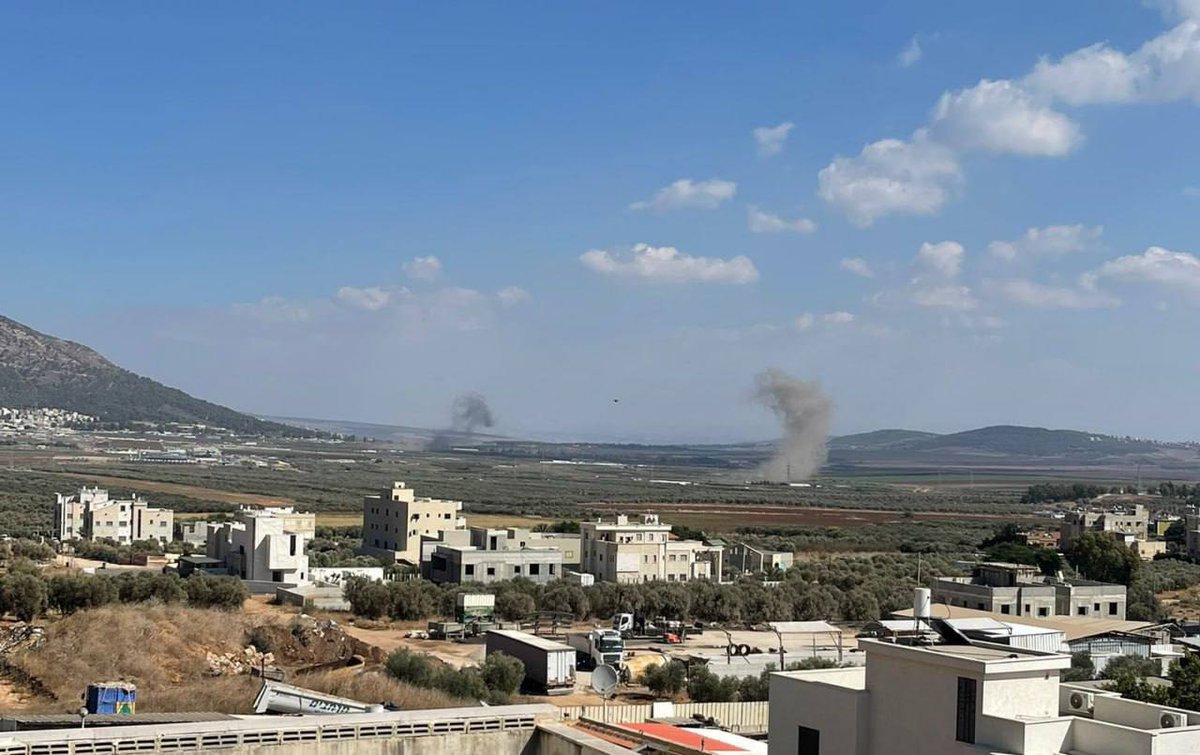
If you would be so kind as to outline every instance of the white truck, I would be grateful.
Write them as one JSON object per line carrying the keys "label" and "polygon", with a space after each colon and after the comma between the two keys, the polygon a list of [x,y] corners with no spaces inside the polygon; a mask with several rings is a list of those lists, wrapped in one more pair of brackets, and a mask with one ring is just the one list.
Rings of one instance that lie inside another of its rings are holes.
{"label": "white truck", "polygon": [[620,631],[613,629],[595,629],[587,633],[567,634],[567,644],[576,650],[578,663],[581,668],[592,669],[600,665],[609,665],[619,670],[623,666],[624,652],[624,641]]}
{"label": "white truck", "polygon": [[517,658],[525,665],[527,686],[534,687],[550,695],[569,694],[575,689],[575,649],[568,645],[518,631],[492,629],[486,633],[486,652],[488,656],[498,652]]}

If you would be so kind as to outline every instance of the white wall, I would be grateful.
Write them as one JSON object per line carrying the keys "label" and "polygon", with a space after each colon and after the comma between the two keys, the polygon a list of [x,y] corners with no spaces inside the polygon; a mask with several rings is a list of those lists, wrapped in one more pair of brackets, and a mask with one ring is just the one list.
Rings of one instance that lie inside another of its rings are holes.
{"label": "white wall", "polygon": [[865,677],[865,669],[859,667],[850,669],[835,669],[772,675],[770,685],[769,730],[768,743],[770,755],[795,755],[798,749],[798,727],[803,726],[820,731],[820,752],[841,755],[870,755],[867,738],[868,698],[866,691],[860,688]]}

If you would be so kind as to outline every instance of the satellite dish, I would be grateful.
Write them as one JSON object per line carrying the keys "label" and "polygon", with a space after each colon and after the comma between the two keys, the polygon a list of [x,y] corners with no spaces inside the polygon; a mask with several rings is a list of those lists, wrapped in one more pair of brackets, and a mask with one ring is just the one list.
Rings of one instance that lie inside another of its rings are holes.
{"label": "satellite dish", "polygon": [[607,697],[616,689],[619,681],[619,675],[617,670],[611,665],[604,664],[596,667],[592,673],[591,682],[591,688],[602,696]]}

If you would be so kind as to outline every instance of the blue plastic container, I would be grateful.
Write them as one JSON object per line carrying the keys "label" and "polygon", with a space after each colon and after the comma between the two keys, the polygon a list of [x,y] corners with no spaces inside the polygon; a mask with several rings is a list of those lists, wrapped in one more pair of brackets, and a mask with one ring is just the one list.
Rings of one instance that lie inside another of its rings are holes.
{"label": "blue plastic container", "polygon": [[85,696],[85,706],[89,714],[122,715],[134,715],[136,707],[136,685],[118,682],[88,685]]}

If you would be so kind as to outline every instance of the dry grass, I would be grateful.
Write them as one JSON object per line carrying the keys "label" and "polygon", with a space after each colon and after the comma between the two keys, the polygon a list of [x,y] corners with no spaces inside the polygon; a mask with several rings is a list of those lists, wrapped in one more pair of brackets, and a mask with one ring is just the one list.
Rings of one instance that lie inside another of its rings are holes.
{"label": "dry grass", "polygon": [[45,643],[35,650],[10,657],[10,664],[39,681],[44,691],[55,699],[43,707],[57,712],[76,710],[87,683],[130,680],[138,685],[138,710],[150,712],[200,710],[247,713],[257,690],[257,682],[248,677],[207,677],[206,652],[236,652],[244,648],[245,620],[238,614],[177,607],[143,606],[111,606],[76,614],[47,626]]}
{"label": "dry grass", "polygon": [[382,671],[364,671],[360,673],[348,673],[335,670],[302,675],[288,681],[297,685],[330,694],[370,703],[392,703],[404,710],[415,710],[477,706],[478,702],[456,698],[441,691],[422,688],[404,683],[388,676]]}

